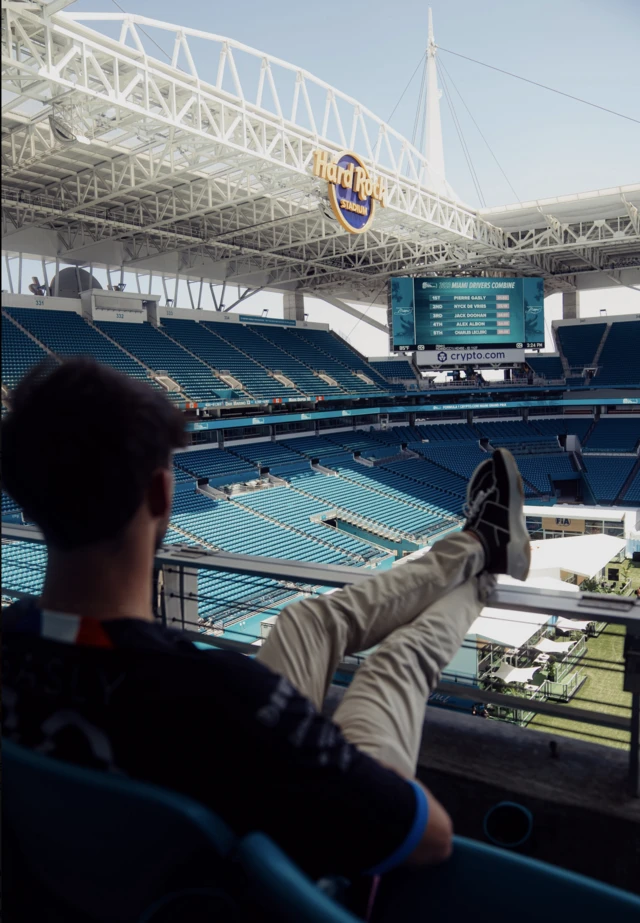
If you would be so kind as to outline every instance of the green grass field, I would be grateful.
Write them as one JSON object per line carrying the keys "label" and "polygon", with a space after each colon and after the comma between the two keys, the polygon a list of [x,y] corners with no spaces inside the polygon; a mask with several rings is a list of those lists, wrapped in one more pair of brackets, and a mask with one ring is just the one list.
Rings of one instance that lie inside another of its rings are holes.
{"label": "green grass field", "polygon": [[[574,706],[630,718],[631,695],[622,691],[623,677],[623,654],[625,629],[620,626],[608,626],[599,638],[589,640],[586,657],[579,663],[577,669],[587,675],[587,679],[573,699],[565,707],[568,715]],[[564,736],[573,737],[628,750],[630,733],[601,727],[596,727],[562,718],[553,718],[540,715],[533,719],[529,727]],[[620,567],[621,585],[630,579],[633,593],[640,585],[640,566],[627,559]],[[607,669],[589,662],[591,658],[606,662]]]}
{"label": "green grass field", "polygon": [[[600,636],[589,640],[586,657],[579,663],[577,669],[587,675],[586,680],[571,701],[564,706],[568,716],[572,707],[576,707],[630,718],[631,695],[622,691],[623,675],[622,663],[625,629],[620,626],[608,626]],[[534,729],[625,749],[629,748],[629,733],[608,728],[589,725],[567,719],[540,715],[535,717],[528,726]],[[607,668],[589,662],[592,657],[606,662]]]}

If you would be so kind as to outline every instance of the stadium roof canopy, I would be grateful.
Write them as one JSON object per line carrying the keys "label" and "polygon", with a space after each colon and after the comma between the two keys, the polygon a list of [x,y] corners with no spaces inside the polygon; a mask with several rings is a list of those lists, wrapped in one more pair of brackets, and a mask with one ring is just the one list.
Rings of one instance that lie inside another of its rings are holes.
{"label": "stadium roof canopy", "polygon": [[[426,158],[406,139],[355,100],[298,67],[227,38],[123,13],[68,13],[68,0],[3,1],[3,109],[2,170],[3,250],[67,261],[245,285],[248,289],[300,290],[319,297],[386,304],[386,282],[392,274],[481,272],[545,276],[548,291],[640,282],[640,184],[585,194],[478,211],[443,195]],[[360,235],[343,230],[329,208],[326,183],[312,175],[313,151],[320,149],[334,155],[344,150],[356,151],[387,190],[387,207],[377,209],[371,228]],[[164,60],[151,31],[171,53],[171,61]]]}

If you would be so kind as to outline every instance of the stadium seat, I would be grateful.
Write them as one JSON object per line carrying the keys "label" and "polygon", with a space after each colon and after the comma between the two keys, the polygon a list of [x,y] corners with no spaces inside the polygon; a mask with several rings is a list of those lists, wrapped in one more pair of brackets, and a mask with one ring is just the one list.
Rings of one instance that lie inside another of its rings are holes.
{"label": "stadium seat", "polygon": [[271,923],[358,923],[355,917],[328,897],[264,834],[253,832],[240,841],[213,812],[184,795],[112,774],[86,769],[39,754],[3,739],[4,802],[12,842],[18,846],[23,865],[12,870],[8,901],[16,899],[17,874],[25,876],[20,899],[30,901],[24,912],[41,915],[39,919],[82,923],[179,923],[244,923],[264,921]]}
{"label": "stadium seat", "polygon": [[[607,921],[618,923],[636,923],[640,916],[640,897],[554,866],[462,837],[455,837],[452,858],[443,865],[416,870],[404,869],[390,875],[387,881],[382,883],[372,919],[374,923],[412,923],[417,920],[432,923],[460,923],[472,920],[476,923],[494,923],[511,920],[521,923],[564,923],[568,920]],[[485,885],[482,891],[478,888],[479,881]]]}
{"label": "stadium seat", "polygon": [[612,324],[599,359],[600,370],[592,383],[595,387],[622,386],[640,386],[640,372],[637,354],[637,345],[640,340],[640,321],[625,321]]}
{"label": "stadium seat", "polygon": [[259,903],[280,921],[288,923],[358,923],[358,919],[324,894],[308,877],[304,875],[268,837],[259,833],[253,833],[246,836],[239,845],[238,856],[249,877]]}
{"label": "stadium seat", "polygon": [[409,381],[412,383],[416,383],[416,375],[411,365],[406,359],[396,361],[389,360],[383,361],[370,361],[371,367],[388,381],[393,380]]}
{"label": "stadium seat", "polygon": [[549,379],[560,379],[564,378],[564,372],[561,360],[559,356],[549,356],[532,354],[525,356],[526,361],[536,375]]}
{"label": "stadium seat", "polygon": [[606,329],[606,323],[575,324],[556,327],[556,333],[560,347],[570,367],[576,369],[591,366],[599,345]]}
{"label": "stadium seat", "polygon": [[[205,808],[181,795],[116,775],[88,770],[47,757],[2,739],[4,816],[24,863],[11,883],[17,888],[23,874],[29,887],[20,887],[20,900],[35,900],[31,919],[82,921],[101,923],[132,923],[155,918],[150,908],[185,898],[185,890],[196,883],[208,885],[212,919],[234,920],[233,906],[225,892],[215,890],[213,871],[227,869],[224,860],[235,846],[235,837],[223,822]],[[228,909],[228,916],[213,916],[214,906],[221,914]],[[36,916],[46,906],[48,915]]]}

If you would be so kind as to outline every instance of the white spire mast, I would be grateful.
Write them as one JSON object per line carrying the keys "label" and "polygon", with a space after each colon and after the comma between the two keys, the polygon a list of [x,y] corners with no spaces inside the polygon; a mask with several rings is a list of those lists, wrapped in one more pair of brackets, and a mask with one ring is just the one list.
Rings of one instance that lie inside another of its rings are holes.
{"label": "white spire mast", "polygon": [[432,11],[429,7],[428,14],[427,75],[426,112],[426,135],[425,154],[430,166],[430,176],[432,185],[437,192],[449,195],[450,190],[445,178],[444,154],[439,102],[442,94],[438,87],[437,78],[436,55],[437,47],[434,39],[432,15]]}

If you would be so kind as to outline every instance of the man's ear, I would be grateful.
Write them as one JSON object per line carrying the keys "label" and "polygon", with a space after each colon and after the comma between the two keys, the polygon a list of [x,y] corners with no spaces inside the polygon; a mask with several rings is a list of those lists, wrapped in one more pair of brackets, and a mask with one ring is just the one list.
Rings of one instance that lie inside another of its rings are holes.
{"label": "man's ear", "polygon": [[152,517],[158,519],[168,518],[171,509],[173,494],[173,473],[167,468],[159,468],[154,471],[151,478],[148,493],[148,501],[149,511]]}

